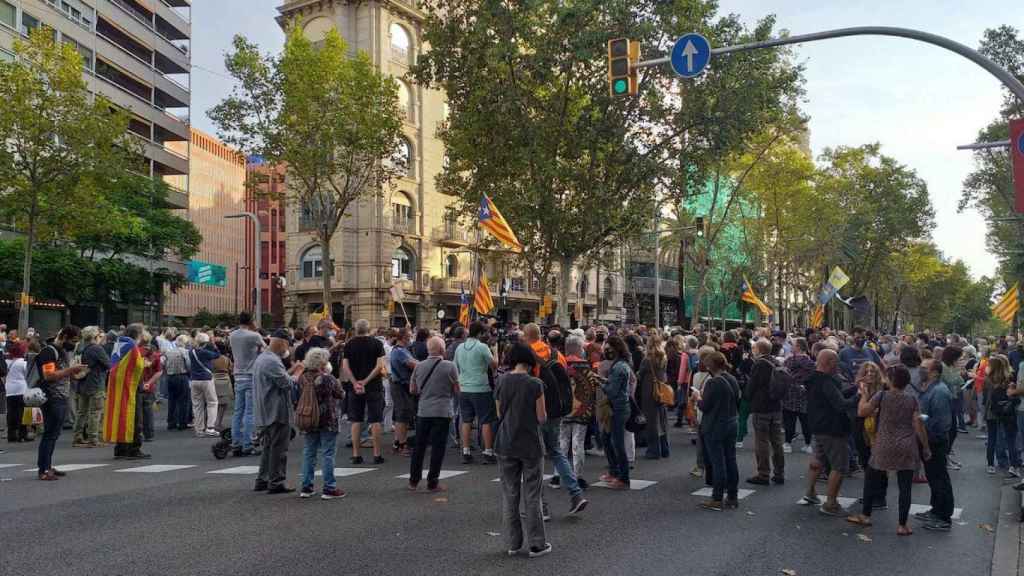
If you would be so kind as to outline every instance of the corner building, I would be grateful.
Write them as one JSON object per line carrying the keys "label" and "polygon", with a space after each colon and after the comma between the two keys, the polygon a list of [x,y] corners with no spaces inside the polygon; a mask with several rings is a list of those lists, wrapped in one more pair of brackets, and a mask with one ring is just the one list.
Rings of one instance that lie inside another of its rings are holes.
{"label": "corner building", "polygon": [[[447,209],[459,200],[435,189],[436,177],[443,171],[444,147],[437,134],[447,116],[445,93],[408,83],[404,77],[421,52],[423,14],[412,0],[372,0],[364,2],[345,0],[294,0],[279,7],[278,23],[284,28],[296,24],[312,42],[320,40],[335,28],[352,48],[366,52],[378,68],[399,82],[399,98],[404,118],[403,140],[395,156],[407,167],[403,176],[392,181],[379,197],[363,200],[350,207],[333,239],[331,249],[335,261],[325,264],[301,207],[290,202],[286,208],[287,292],[284,305],[286,323],[304,326],[310,313],[322,311],[322,275],[327,269],[333,271],[331,316],[338,325],[349,325],[363,317],[376,327],[404,324],[403,306],[410,323],[417,326],[444,327],[456,319],[461,288],[472,298],[472,257],[470,250],[475,224],[451,220]],[[533,321],[541,302],[539,283],[526,277],[511,266],[512,256],[493,253],[480,255],[498,309],[493,313],[505,321]],[[622,283],[620,274],[595,271],[573,273],[572,311],[578,297],[584,299],[584,322],[621,319]],[[393,303],[388,291],[393,285],[402,288],[401,305]]]}

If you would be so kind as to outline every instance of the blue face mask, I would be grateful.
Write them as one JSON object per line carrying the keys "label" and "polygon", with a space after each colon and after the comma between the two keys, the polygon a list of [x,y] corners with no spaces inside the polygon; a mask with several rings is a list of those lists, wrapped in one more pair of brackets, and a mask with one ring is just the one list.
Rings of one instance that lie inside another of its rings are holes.
{"label": "blue face mask", "polygon": [[330,331],[328,331],[328,337],[332,339],[336,337],[336,332],[332,330]]}

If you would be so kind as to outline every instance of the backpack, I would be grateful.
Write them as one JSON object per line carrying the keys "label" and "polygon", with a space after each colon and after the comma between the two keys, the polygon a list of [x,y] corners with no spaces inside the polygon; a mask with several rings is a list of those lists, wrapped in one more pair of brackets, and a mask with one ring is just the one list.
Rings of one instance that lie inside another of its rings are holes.
{"label": "backpack", "polygon": [[542,361],[539,366],[540,378],[544,383],[545,393],[545,401],[549,418],[561,418],[571,413],[573,404],[571,385],[567,374],[559,362],[557,353],[554,349],[549,347],[549,352],[547,360]]}
{"label": "backpack", "polygon": [[295,410],[296,420],[296,427],[303,432],[310,432],[319,429],[320,409],[316,391],[316,385],[319,381],[319,376],[315,379],[303,378],[302,381],[301,394]]}
{"label": "backpack", "polygon": [[[26,376],[27,389],[39,387],[42,382],[42,377],[36,359],[39,354],[29,354],[25,356],[28,364],[28,370]],[[58,357],[59,359],[59,353],[57,353]],[[47,347],[53,347],[48,345]]]}
{"label": "backpack", "polygon": [[773,368],[772,376],[769,387],[769,395],[771,400],[776,401],[780,401],[786,398],[791,387],[794,383],[794,379],[788,370],[784,367],[775,365]]}

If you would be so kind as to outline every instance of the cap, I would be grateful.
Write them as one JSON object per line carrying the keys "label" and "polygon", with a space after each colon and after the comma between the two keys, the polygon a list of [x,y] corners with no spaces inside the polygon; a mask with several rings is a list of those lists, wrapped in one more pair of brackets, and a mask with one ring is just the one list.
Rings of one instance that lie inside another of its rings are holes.
{"label": "cap", "polygon": [[280,328],[271,333],[270,337],[284,340],[291,344],[292,340],[290,333],[285,328]]}

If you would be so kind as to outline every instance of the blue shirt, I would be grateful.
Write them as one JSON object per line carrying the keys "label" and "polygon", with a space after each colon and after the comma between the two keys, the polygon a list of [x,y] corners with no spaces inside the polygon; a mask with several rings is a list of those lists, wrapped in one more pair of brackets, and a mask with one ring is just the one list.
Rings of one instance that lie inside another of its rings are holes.
{"label": "blue shirt", "polygon": [[628,361],[622,360],[614,363],[609,370],[608,376],[606,381],[602,387],[614,411],[629,411],[629,384],[631,372]]}
{"label": "blue shirt", "polygon": [[947,386],[938,380],[931,383],[925,391],[920,394],[919,401],[921,413],[928,416],[924,423],[930,439],[946,439],[952,426],[952,397]]}
{"label": "blue shirt", "polygon": [[410,352],[404,347],[400,346],[396,346],[391,350],[390,359],[390,364],[391,380],[399,384],[407,385],[409,383],[413,370],[408,364],[413,358]]}
{"label": "blue shirt", "polygon": [[852,346],[847,347],[840,351],[839,356],[840,366],[850,382],[854,380],[862,364],[870,361],[876,363],[881,367],[881,360],[877,353],[869,348],[866,345],[858,349]]}
{"label": "blue shirt", "polygon": [[213,368],[213,361],[221,356],[220,352],[213,346],[208,344],[201,347],[190,350],[186,356],[188,363],[190,380],[195,381],[206,381],[214,379]]}

